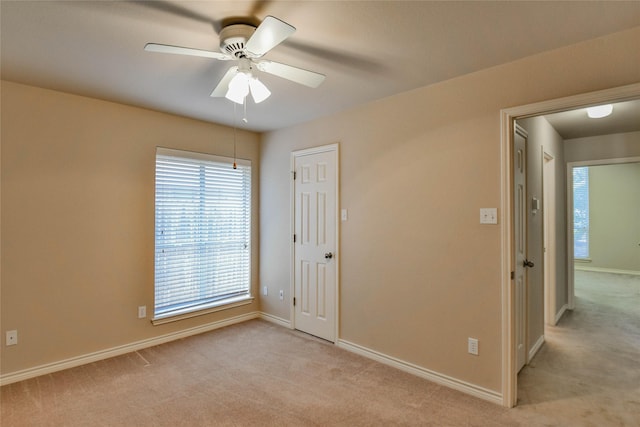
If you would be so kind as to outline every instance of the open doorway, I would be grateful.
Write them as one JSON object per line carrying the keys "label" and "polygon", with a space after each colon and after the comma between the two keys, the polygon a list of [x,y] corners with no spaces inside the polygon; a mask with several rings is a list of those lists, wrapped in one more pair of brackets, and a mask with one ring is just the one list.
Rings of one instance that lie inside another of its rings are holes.
{"label": "open doorway", "polygon": [[[586,416],[593,425],[636,425],[640,413],[634,399],[640,379],[640,344],[637,339],[640,334],[640,244],[640,164],[635,157],[616,160],[611,159],[596,162],[569,164],[568,183],[570,197],[568,203],[575,199],[573,208],[569,210],[569,230],[573,230],[574,239],[569,241],[568,247],[573,252],[570,270],[574,281],[572,309],[564,312],[557,325],[546,323],[544,329],[545,344],[517,377],[518,406],[523,408],[544,406],[549,411],[559,415],[554,421],[565,425],[581,424]],[[640,132],[635,132],[636,142],[640,147]],[[588,200],[580,200],[581,193],[587,195]]]}
{"label": "open doorway", "polygon": [[[515,298],[512,281],[512,271],[514,271],[514,233],[512,212],[512,167],[513,130],[517,119],[519,124],[522,120],[556,112],[574,110],[597,104],[626,101],[640,98],[640,83],[629,86],[509,109],[502,111],[502,146],[503,150],[502,197],[502,210],[509,212],[503,224],[503,264],[505,268],[502,275],[503,303],[503,339],[505,344],[503,348],[503,402],[505,406],[515,406],[517,401],[517,383],[515,339],[515,320],[517,316]],[[559,306],[569,308],[569,274],[568,261],[560,264],[556,263],[556,267],[564,266],[567,279],[556,285],[556,314]],[[529,303],[537,297],[542,301],[548,301],[541,289],[545,274],[539,272],[538,288],[528,289]],[[543,219],[537,210],[538,202],[529,194],[529,199],[532,216],[538,214],[535,220],[541,223],[540,230],[542,230]],[[527,342],[531,350],[535,344],[539,347],[543,341],[537,339],[536,333],[531,333]],[[533,324],[542,331],[539,335],[544,336],[544,324],[547,316],[543,314]],[[538,170],[542,173],[545,156],[544,151],[538,151],[538,155],[531,157],[539,159],[541,164]],[[541,265],[544,266],[543,243],[543,236],[541,231],[539,251]],[[569,259],[569,244],[563,253],[565,261]],[[565,244],[569,241],[567,231],[561,239]],[[552,156],[563,168],[566,160],[558,161],[558,157]],[[566,180],[566,175],[561,175],[562,180]],[[564,215],[565,220],[568,224],[568,216]],[[556,214],[556,225],[559,218]],[[556,270],[556,280],[559,275]],[[567,194],[563,188],[562,193]]]}
{"label": "open doorway", "polygon": [[[570,309],[574,307],[576,271],[590,271],[620,274],[640,275],[640,196],[640,157],[622,157],[614,158],[567,162],[567,203],[569,207],[568,224],[568,241],[573,243],[568,246],[568,298]],[[602,143],[610,142],[611,137],[603,136]],[[579,139],[571,143],[581,143]]]}

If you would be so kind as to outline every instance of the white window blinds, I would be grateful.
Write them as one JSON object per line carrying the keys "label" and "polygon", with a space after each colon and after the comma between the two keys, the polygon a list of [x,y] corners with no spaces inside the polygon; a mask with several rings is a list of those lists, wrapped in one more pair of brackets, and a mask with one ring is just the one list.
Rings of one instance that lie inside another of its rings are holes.
{"label": "white window blinds", "polygon": [[251,165],[249,161],[237,160],[237,169],[233,169],[233,160],[209,155],[158,148],[156,156],[155,235],[155,317],[165,317],[202,309],[230,298],[250,294]]}
{"label": "white window blinds", "polygon": [[589,257],[589,167],[573,167],[573,195],[574,225],[574,258],[585,259]]}

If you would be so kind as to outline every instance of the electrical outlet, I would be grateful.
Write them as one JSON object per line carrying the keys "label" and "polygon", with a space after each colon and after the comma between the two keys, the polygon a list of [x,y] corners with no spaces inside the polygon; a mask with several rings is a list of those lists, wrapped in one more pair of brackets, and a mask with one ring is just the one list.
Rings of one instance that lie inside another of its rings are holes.
{"label": "electrical outlet", "polygon": [[474,338],[468,338],[468,353],[472,354],[473,355],[478,355],[478,340]]}
{"label": "electrical outlet", "polygon": [[265,286],[263,286],[263,296],[267,296],[268,294],[268,288],[265,284]]}
{"label": "electrical outlet", "polygon": [[18,334],[17,330],[6,331],[6,344],[7,346],[16,345],[18,342]]}
{"label": "electrical outlet", "polygon": [[281,290],[279,292],[279,298],[280,300],[284,300],[284,292],[285,291]]}
{"label": "electrical outlet", "polygon": [[138,309],[138,317],[139,319],[146,318],[146,306],[139,306]]}

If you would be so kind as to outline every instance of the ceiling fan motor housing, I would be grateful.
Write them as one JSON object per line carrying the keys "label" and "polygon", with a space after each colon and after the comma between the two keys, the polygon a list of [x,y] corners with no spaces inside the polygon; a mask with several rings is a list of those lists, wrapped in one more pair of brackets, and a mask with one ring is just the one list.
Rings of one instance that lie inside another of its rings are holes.
{"label": "ceiling fan motor housing", "polygon": [[246,24],[233,24],[223,28],[220,33],[220,50],[224,53],[228,54],[236,58],[241,58],[246,57],[245,46],[247,42],[256,29],[254,26]]}

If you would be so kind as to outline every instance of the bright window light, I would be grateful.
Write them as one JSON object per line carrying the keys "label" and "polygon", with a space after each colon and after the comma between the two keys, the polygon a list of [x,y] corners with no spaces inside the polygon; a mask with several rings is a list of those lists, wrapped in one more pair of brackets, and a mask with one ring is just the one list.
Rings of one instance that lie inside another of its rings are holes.
{"label": "bright window light", "polygon": [[589,167],[573,167],[573,213],[574,219],[573,223],[574,229],[574,258],[579,259],[589,259],[589,253],[590,216],[589,209]]}
{"label": "bright window light", "polygon": [[155,278],[154,319],[162,319],[212,307],[250,297],[251,265],[251,163],[245,160],[225,158],[206,154],[158,148],[156,152],[155,199]]}

